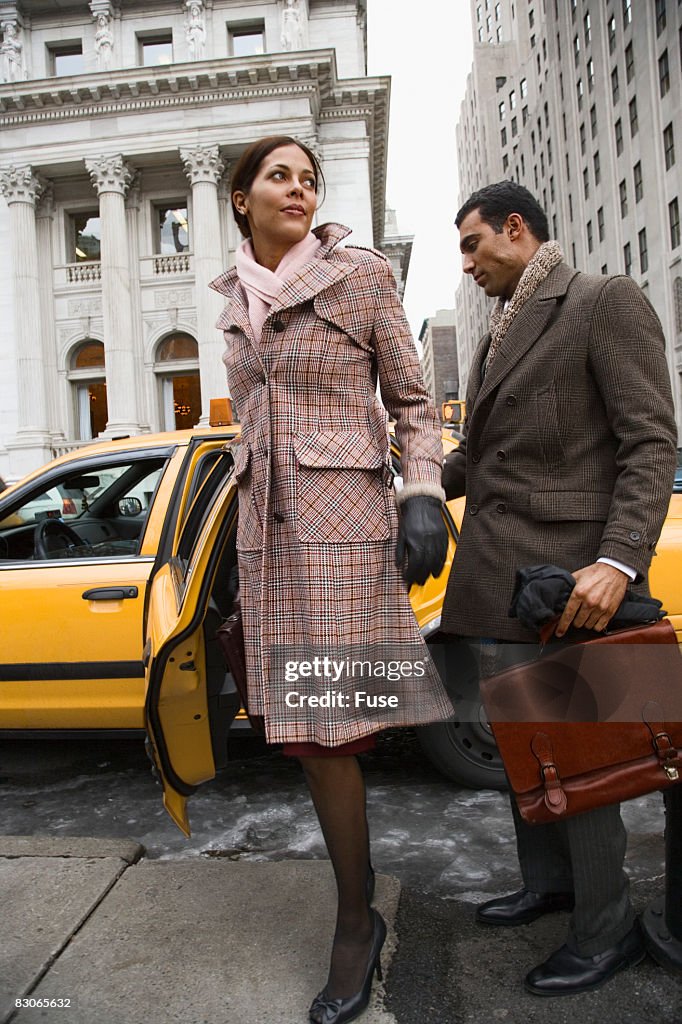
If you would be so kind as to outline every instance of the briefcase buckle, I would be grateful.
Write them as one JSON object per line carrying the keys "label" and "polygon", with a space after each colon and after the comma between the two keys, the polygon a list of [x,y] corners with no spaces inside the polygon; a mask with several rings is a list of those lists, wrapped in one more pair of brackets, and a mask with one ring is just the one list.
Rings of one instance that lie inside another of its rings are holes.
{"label": "briefcase buckle", "polygon": [[664,770],[667,776],[670,781],[678,781],[679,777],[679,771],[675,766],[671,765],[665,765]]}

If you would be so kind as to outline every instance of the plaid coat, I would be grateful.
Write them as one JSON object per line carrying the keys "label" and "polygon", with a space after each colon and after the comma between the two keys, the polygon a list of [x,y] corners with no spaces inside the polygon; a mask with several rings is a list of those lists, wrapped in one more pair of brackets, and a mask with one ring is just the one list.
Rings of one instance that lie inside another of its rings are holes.
{"label": "plaid coat", "polygon": [[445,459],[443,482],[448,499],[467,493],[466,510],[443,609],[443,629],[453,633],[522,641],[538,639],[508,616],[517,568],[546,561],[572,571],[607,556],[635,569],[642,587],[668,507],[676,462],[676,426],[660,321],[642,292],[629,277],[588,276],[560,263],[517,313],[483,380],[481,368],[491,338],[485,336],[473,358],[468,387],[464,444]]}
{"label": "plaid coat", "polygon": [[[269,742],[315,742],[332,747],[389,726],[438,720],[452,713],[419,631],[394,557],[398,515],[391,479],[387,410],[396,420],[406,492],[441,495],[442,448],[439,424],[423,382],[417,355],[387,260],[374,250],[336,246],[350,232],[340,225],[328,224],[314,230],[324,243],[316,258],[286,283],[273,303],[257,344],[249,320],[247,303],[234,268],[211,283],[230,300],[217,324],[224,330],[228,383],[243,425],[235,459],[239,490],[238,559],[247,662],[250,711],[264,716]],[[362,655],[425,659],[425,674],[395,686],[384,679],[373,690],[384,695],[400,690],[399,708],[382,712],[354,706],[355,680],[336,681],[325,671],[298,675],[291,666],[316,656],[343,657]],[[342,691],[341,707],[289,706],[287,701],[320,696]],[[376,397],[377,376],[385,408]]]}

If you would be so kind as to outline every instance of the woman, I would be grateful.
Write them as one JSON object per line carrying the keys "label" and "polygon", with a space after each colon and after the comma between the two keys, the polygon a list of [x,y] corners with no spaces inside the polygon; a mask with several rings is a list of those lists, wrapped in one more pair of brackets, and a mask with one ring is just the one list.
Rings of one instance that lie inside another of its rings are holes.
{"label": "woman", "polygon": [[[356,1018],[366,1007],[386,932],[382,917],[370,907],[373,890],[363,779],[355,754],[372,748],[376,731],[389,726],[444,719],[452,711],[422,641],[399,571],[405,560],[404,580],[423,583],[430,573],[441,573],[448,538],[442,515],[440,430],[421,376],[416,352],[387,261],[373,250],[337,247],[349,230],[330,223],[311,232],[321,174],[315,155],[303,144],[284,136],[262,139],[248,147],[234,169],[231,185],[232,210],[245,240],[237,251],[236,266],[211,284],[231,300],[217,324],[225,330],[228,383],[241,414],[242,432],[234,463],[239,487],[238,560],[247,663],[250,713],[264,715],[267,741],[284,743],[284,754],[300,757],[334,869],[338,892],[337,920],[327,984],[309,1009],[313,1024],[339,1024]],[[355,653],[374,671],[387,645],[406,659],[422,660],[422,671],[400,685],[355,678],[348,666]],[[384,404],[394,419],[403,454],[400,518],[392,491],[386,409],[376,397],[377,374]],[[381,689],[400,691],[396,709],[367,708]]]}

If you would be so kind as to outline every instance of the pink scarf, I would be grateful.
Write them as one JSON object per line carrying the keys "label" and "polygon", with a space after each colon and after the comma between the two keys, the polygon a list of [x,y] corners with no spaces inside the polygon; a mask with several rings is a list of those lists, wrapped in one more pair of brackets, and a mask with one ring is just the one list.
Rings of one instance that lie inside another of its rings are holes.
{"label": "pink scarf", "polygon": [[248,305],[249,317],[256,341],[260,342],[263,324],[268,315],[270,307],[285,283],[314,258],[323,243],[310,231],[307,236],[290,248],[282,259],[274,272],[256,262],[251,239],[245,239],[238,248],[236,254],[236,268],[238,277],[246,293]]}

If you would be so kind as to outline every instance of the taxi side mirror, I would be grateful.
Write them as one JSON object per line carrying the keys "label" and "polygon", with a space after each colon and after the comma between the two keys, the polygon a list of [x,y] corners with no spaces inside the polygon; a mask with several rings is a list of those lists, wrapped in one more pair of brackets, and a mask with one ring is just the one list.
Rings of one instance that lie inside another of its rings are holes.
{"label": "taxi side mirror", "polygon": [[118,507],[119,514],[124,517],[133,517],[139,515],[142,511],[142,503],[138,498],[130,496],[131,497],[125,497],[119,500]]}

